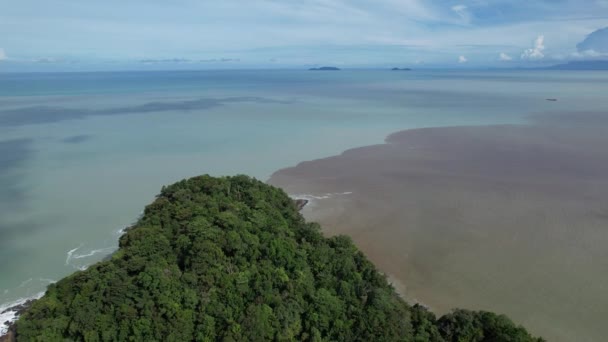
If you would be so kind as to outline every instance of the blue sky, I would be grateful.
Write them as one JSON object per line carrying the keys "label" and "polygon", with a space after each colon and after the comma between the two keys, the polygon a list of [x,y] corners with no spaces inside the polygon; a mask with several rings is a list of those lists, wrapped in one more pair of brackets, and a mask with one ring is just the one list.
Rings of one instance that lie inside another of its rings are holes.
{"label": "blue sky", "polygon": [[114,0],[94,1],[72,0],[0,0],[0,71],[42,70],[212,69],[219,68],[281,68],[320,65],[334,65],[346,67],[373,67],[396,66],[466,68],[481,67],[511,67],[555,64],[571,60],[608,58],[608,30],[599,30],[608,26],[608,0],[310,0]]}

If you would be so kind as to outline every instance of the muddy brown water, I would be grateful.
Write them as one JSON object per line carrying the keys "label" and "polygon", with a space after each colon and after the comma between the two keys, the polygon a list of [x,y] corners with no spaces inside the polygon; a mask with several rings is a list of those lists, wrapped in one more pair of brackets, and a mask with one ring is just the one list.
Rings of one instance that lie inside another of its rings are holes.
{"label": "muddy brown water", "polygon": [[316,196],[303,211],[306,217],[321,222],[327,235],[347,234],[389,278],[400,293],[411,302],[422,302],[438,313],[444,313],[455,307],[489,310],[507,314],[515,321],[551,341],[602,341],[608,334],[604,321],[608,314],[608,113],[559,113],[535,116],[530,125],[512,125],[432,128],[403,131],[389,136],[385,144],[352,149],[338,156],[307,162],[274,173],[268,183],[282,187],[290,194],[306,194]]}

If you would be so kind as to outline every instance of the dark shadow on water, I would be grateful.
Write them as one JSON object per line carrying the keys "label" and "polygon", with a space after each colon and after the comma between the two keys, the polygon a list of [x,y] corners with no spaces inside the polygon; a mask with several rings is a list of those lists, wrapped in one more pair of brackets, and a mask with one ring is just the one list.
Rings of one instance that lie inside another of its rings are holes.
{"label": "dark shadow on water", "polygon": [[217,99],[211,98],[205,98],[174,102],[151,102],[140,105],[96,110],[92,109],[85,109],[44,106],[34,106],[0,111],[0,126],[11,127],[36,124],[54,123],[69,120],[82,119],[91,116],[106,116],[132,114],[139,114],[170,111],[187,111],[204,110],[219,107],[229,103],[249,102],[256,103],[268,103],[289,104],[289,101],[281,101],[256,97],[230,97]]}
{"label": "dark shadow on water", "polygon": [[32,139],[12,139],[14,140],[0,141],[0,214],[5,210],[11,210],[12,206],[19,203],[23,200],[23,192],[20,186],[21,174],[21,169],[30,157]]}
{"label": "dark shadow on water", "polygon": [[68,144],[77,144],[85,142],[91,139],[93,137],[90,135],[73,135],[75,136],[71,136],[61,139],[61,142]]}
{"label": "dark shadow on water", "polygon": [[57,223],[53,218],[46,218],[42,220],[35,220],[28,216],[26,208],[28,197],[24,180],[26,170],[34,152],[32,139],[14,139],[10,140],[0,141],[0,260],[6,261],[0,264],[0,275],[15,274],[21,264],[13,260],[28,253],[27,244],[15,243],[43,229],[50,224]]}
{"label": "dark shadow on water", "polygon": [[[28,234],[41,227],[29,223],[26,217],[20,217],[16,223],[15,216],[23,207],[27,199],[23,181],[23,176],[24,169],[33,152],[31,147],[32,139],[13,139],[15,140],[0,141],[0,252],[0,258],[5,258],[4,253],[9,250],[8,246],[14,238],[22,234]],[[12,217],[12,221],[8,219]]]}

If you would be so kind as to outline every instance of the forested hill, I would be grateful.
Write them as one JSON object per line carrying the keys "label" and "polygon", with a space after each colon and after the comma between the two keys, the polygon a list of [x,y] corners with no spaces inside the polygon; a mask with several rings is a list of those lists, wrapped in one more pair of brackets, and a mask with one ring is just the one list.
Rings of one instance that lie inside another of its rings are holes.
{"label": "forested hill", "polygon": [[282,191],[245,176],[218,178],[202,176],[179,182],[163,189],[155,201],[145,209],[144,215],[120,240],[120,248],[111,259],[74,274],[49,287],[47,293],[22,316],[15,326],[17,341],[323,341],[538,341],[505,317],[484,312],[456,311],[437,320],[433,314],[418,306],[411,307],[399,298],[384,278],[346,236],[323,238],[318,225],[304,222],[290,198]]}

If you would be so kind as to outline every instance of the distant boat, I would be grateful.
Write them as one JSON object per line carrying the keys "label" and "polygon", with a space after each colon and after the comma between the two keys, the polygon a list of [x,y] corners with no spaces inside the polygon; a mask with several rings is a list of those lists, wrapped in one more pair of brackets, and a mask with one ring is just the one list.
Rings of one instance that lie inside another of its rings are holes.
{"label": "distant boat", "polygon": [[548,98],[545,100],[553,102],[559,101],[555,98]]}
{"label": "distant boat", "polygon": [[308,69],[311,71],[339,71],[340,69],[336,67],[324,66],[325,67],[313,68]]}
{"label": "distant boat", "polygon": [[401,68],[395,67],[390,70],[395,71],[410,71],[413,69],[407,68]]}

